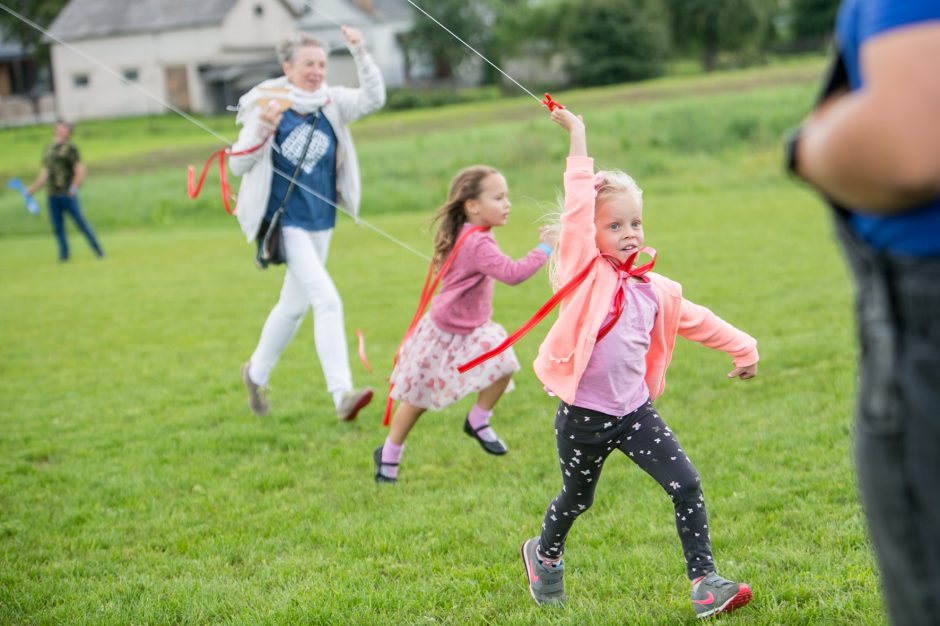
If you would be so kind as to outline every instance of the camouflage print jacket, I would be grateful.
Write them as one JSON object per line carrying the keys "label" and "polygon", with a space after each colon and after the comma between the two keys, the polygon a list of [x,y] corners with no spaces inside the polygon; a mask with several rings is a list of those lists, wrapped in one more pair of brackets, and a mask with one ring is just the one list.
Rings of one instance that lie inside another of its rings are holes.
{"label": "camouflage print jacket", "polygon": [[79,150],[72,144],[66,141],[65,143],[53,143],[48,145],[44,152],[43,159],[43,165],[48,171],[46,190],[48,196],[65,196],[69,194],[69,189],[74,179],[76,166],[80,160]]}

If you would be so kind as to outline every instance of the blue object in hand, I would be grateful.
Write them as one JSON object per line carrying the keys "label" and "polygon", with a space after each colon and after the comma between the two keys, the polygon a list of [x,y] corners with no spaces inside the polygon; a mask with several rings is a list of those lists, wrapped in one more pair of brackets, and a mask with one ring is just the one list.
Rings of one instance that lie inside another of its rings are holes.
{"label": "blue object in hand", "polygon": [[28,211],[34,215],[38,215],[40,211],[39,205],[32,196],[28,192],[25,185],[18,178],[14,178],[9,181],[7,185],[9,188],[17,190],[21,195]]}

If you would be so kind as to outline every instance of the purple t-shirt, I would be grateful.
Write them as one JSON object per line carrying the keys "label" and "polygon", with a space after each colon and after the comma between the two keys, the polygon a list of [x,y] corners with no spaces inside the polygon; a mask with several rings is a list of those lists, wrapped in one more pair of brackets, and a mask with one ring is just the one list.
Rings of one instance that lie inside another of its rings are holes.
{"label": "purple t-shirt", "polygon": [[[645,358],[650,346],[650,336],[658,309],[658,304],[651,282],[624,281],[624,296],[623,311],[620,318],[608,334],[596,344],[578,386],[574,405],[616,416],[625,415],[635,410],[648,400],[650,393],[645,381],[646,369]],[[607,316],[602,326],[608,323],[612,315],[612,310]]]}

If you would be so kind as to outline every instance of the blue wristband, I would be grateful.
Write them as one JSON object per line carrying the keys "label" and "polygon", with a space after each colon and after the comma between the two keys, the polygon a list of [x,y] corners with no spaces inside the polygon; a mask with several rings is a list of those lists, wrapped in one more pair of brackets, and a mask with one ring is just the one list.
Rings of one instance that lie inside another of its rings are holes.
{"label": "blue wristband", "polygon": [[551,256],[553,249],[552,247],[540,242],[537,247],[537,249],[539,249],[546,253],[546,255]]}

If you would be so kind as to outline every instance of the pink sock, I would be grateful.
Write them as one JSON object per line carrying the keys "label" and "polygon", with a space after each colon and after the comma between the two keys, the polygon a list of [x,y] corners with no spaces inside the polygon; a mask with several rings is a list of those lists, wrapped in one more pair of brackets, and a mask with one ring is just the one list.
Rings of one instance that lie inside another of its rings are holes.
{"label": "pink sock", "polygon": [[472,429],[476,430],[477,428],[485,427],[476,434],[485,441],[496,441],[498,438],[493,430],[489,426],[489,420],[492,415],[492,411],[487,411],[475,403],[468,415],[468,421]]}
{"label": "pink sock", "polygon": [[398,445],[391,442],[387,437],[383,446],[381,458],[382,463],[394,463],[397,465],[382,465],[380,469],[381,473],[387,477],[392,478],[397,478],[398,468],[397,462],[399,463],[403,453],[404,444]]}

